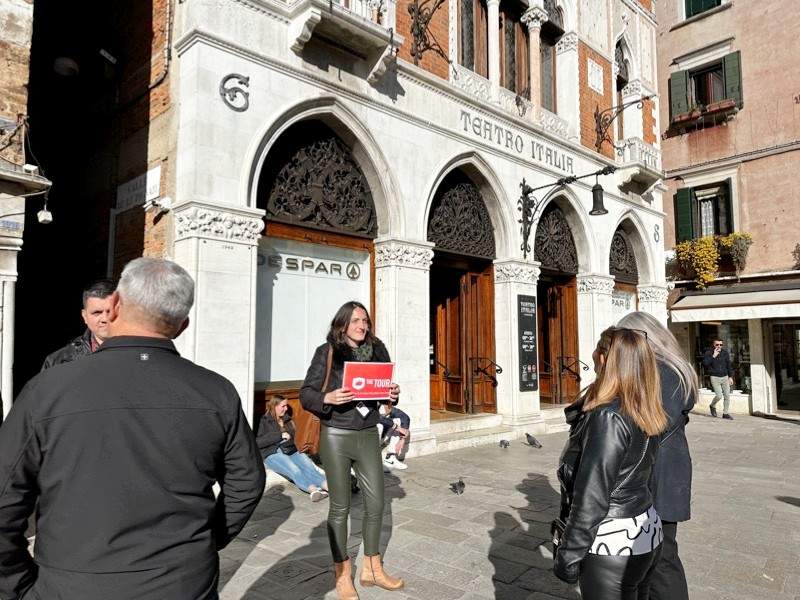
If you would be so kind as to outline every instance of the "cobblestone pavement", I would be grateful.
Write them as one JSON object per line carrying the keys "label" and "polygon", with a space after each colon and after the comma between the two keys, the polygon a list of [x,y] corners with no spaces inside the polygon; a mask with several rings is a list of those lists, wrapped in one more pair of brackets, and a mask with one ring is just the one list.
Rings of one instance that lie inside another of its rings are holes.
{"label": "cobblestone pavement", "polygon": [[[408,460],[410,469],[387,476],[387,498],[382,540],[387,570],[406,579],[406,589],[394,593],[359,587],[360,598],[451,600],[513,599],[544,600],[580,598],[578,591],[560,582],[550,573],[549,523],[558,509],[557,485],[553,472],[566,433],[540,436],[544,448],[534,449],[514,440],[508,449],[486,446]],[[678,538],[693,600],[800,600],[800,423],[739,416],[732,422],[695,414],[688,429],[694,465],[693,520],[679,526]],[[326,501],[315,504],[291,486],[271,486],[245,530],[221,555],[221,596],[223,600],[254,599],[335,599],[325,525]],[[351,536],[351,554],[355,557],[359,544],[360,500],[354,495],[354,527]],[[460,477],[466,483],[464,495],[456,496],[447,485]]]}

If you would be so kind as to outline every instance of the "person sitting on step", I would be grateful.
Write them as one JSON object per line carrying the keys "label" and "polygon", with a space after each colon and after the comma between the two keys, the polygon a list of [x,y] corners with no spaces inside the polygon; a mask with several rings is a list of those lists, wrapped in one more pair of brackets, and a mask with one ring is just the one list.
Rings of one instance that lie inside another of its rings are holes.
{"label": "person sitting on step", "polygon": [[383,462],[384,471],[395,469],[403,470],[407,469],[407,465],[401,458],[409,434],[410,418],[407,413],[390,404],[383,404],[379,406],[380,418],[378,426],[382,439],[387,441],[386,446],[387,450]]}

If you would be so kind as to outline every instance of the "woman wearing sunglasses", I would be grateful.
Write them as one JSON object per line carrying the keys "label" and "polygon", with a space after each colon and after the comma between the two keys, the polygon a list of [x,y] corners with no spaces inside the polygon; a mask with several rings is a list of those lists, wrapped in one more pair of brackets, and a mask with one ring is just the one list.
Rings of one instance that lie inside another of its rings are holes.
{"label": "woman wearing sunglasses", "polygon": [[583,600],[648,600],[649,580],[661,550],[662,528],[648,484],[656,455],[658,435],[666,429],[668,421],[661,403],[660,377],[654,354],[650,348],[644,331],[616,328],[604,331],[593,355],[597,378],[580,401],[567,410],[572,412],[572,430],[558,470],[567,507],[562,512],[566,524],[555,554],[554,573],[568,583],[579,582]]}

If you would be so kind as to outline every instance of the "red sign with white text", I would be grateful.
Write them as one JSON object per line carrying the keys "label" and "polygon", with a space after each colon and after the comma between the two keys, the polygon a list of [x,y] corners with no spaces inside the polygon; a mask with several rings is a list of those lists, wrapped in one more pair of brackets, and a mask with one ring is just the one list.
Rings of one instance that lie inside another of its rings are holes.
{"label": "red sign with white text", "polygon": [[342,387],[353,392],[356,400],[388,400],[393,378],[394,363],[362,362],[345,362],[344,367]]}

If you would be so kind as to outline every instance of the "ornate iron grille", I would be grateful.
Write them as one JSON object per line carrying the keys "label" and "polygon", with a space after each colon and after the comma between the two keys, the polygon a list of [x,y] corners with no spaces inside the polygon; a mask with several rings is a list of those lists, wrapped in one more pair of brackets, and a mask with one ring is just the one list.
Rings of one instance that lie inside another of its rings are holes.
{"label": "ornate iron grille", "polygon": [[541,263],[542,268],[568,273],[577,274],[578,270],[577,252],[569,226],[563,213],[557,206],[551,204],[544,212],[539,220],[536,230],[534,253],[535,259]]}
{"label": "ornate iron grille", "polygon": [[505,53],[505,87],[511,91],[516,93],[516,34],[514,21],[505,14],[504,21]]}
{"label": "ornate iron grille", "polygon": [[329,136],[309,143],[299,148],[277,173],[268,198],[266,210],[268,219],[327,230],[331,230],[371,237],[375,237],[377,230],[374,204],[368,183],[347,147],[335,136]]}
{"label": "ornate iron grille", "polygon": [[477,187],[471,183],[457,183],[441,195],[432,210],[428,225],[427,238],[439,249],[461,254],[483,258],[494,259],[496,255],[493,227],[483,199]]}
{"label": "ornate iron grille", "polygon": [[610,273],[614,276],[617,281],[633,284],[638,284],[638,270],[635,256],[626,236],[618,229],[613,236],[610,249],[609,266]]}
{"label": "ornate iron grille", "polygon": [[474,0],[462,0],[460,4],[461,18],[461,37],[460,41],[461,45],[461,64],[468,69],[473,70],[475,65],[474,54]]}

